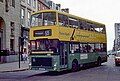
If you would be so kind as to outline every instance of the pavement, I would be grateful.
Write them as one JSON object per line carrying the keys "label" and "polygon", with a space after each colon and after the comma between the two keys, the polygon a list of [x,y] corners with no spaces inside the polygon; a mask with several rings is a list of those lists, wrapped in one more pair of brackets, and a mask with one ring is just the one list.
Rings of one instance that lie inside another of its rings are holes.
{"label": "pavement", "polygon": [[19,62],[6,63],[0,64],[0,73],[7,72],[11,72],[22,71],[30,69],[29,68],[29,61],[25,61],[24,63],[24,61],[20,61],[20,69],[19,66]]}
{"label": "pavement", "polygon": [[[1,79],[21,79],[25,78],[39,74],[41,74],[46,72],[48,71],[36,70],[29,70],[29,61],[25,61],[24,63],[24,61],[20,61],[20,69],[19,66],[19,62],[6,63],[0,64],[0,80],[1,81]],[[13,81],[15,80],[11,80]]]}

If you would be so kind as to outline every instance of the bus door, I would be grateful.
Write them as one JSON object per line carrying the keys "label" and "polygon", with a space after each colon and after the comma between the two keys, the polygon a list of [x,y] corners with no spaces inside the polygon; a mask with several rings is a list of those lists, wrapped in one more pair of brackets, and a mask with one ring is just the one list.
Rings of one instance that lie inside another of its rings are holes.
{"label": "bus door", "polygon": [[68,43],[64,42],[60,42],[60,64],[62,68],[67,68],[68,58]]}

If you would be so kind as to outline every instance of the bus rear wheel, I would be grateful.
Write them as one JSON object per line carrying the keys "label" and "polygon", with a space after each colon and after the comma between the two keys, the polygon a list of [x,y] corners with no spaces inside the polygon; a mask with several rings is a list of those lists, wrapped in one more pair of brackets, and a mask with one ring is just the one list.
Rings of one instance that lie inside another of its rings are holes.
{"label": "bus rear wheel", "polygon": [[120,64],[116,63],[115,62],[115,66],[118,66]]}
{"label": "bus rear wheel", "polygon": [[101,66],[101,58],[98,58],[97,62],[97,66]]}
{"label": "bus rear wheel", "polygon": [[72,72],[74,72],[78,71],[79,66],[77,61],[73,61],[72,64]]}

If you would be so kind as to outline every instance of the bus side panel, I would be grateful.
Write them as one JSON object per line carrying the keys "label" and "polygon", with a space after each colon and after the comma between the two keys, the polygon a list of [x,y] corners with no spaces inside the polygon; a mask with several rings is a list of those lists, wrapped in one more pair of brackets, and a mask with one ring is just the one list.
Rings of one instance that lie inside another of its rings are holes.
{"label": "bus side panel", "polygon": [[82,54],[81,52],[80,57],[80,63],[81,65],[86,64],[87,64],[91,63],[96,62],[97,59],[99,55],[96,53],[84,53]]}
{"label": "bus side panel", "polygon": [[70,54],[68,58],[69,58],[68,61],[69,61],[68,65],[68,69],[71,69],[72,67],[72,63],[74,59],[75,61],[75,59],[79,62],[77,63],[81,65],[86,64],[96,62],[99,56],[99,54],[97,53],[82,53],[84,54],[80,53],[82,54],[78,53],[74,54],[76,53],[72,54]]}

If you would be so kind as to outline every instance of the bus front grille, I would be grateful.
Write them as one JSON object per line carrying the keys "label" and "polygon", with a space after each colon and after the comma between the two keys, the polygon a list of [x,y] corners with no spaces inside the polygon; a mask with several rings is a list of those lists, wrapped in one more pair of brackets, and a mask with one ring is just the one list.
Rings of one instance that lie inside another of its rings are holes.
{"label": "bus front grille", "polygon": [[47,58],[39,57],[33,57],[31,58],[32,64],[32,66],[44,67],[48,66],[46,67],[51,67],[52,65],[52,58],[48,58],[47,56]]}

